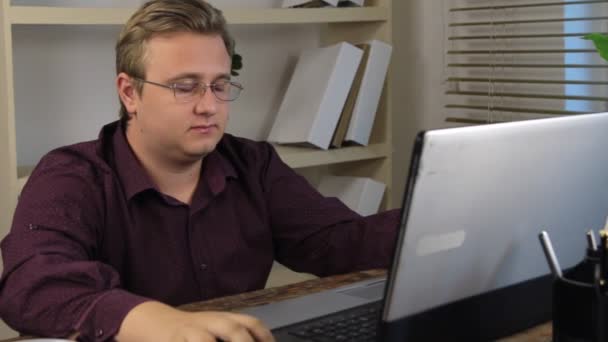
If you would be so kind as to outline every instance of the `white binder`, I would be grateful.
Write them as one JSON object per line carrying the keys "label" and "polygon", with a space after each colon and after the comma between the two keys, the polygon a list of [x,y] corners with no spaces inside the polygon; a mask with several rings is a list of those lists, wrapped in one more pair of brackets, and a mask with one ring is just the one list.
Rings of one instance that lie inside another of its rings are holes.
{"label": "white binder", "polygon": [[369,140],[388,69],[393,46],[377,40],[373,40],[367,43],[370,47],[368,58],[366,62],[365,69],[356,101],[353,110],[350,123],[344,140],[367,146]]}
{"label": "white binder", "polygon": [[328,149],[331,140],[363,53],[362,50],[349,43],[343,42],[324,48],[316,48],[304,51],[298,61],[292,77],[267,140],[284,144],[301,144],[312,145],[319,148]]}

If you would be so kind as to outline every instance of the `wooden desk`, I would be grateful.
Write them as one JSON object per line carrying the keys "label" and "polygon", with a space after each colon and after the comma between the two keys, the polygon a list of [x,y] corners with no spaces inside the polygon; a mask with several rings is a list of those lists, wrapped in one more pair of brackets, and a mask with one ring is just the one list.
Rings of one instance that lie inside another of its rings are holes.
{"label": "wooden desk", "polygon": [[[187,311],[219,310],[226,311],[241,309],[295,297],[341,286],[357,281],[383,276],[385,275],[385,270],[372,270],[305,281],[300,283],[262,290],[190,304],[179,307]],[[509,337],[499,340],[502,342],[547,342],[551,341],[552,335],[551,324],[547,323]]]}
{"label": "wooden desk", "polygon": [[[178,308],[188,311],[197,312],[195,311],[214,310],[227,311],[236,310],[300,296],[349,284],[353,282],[363,280],[384,276],[385,270],[371,270],[361,272],[310,280],[304,282],[272,288],[200,302],[193,303],[181,306]],[[507,338],[501,339],[502,342],[547,342],[551,341],[551,324],[547,323],[517,334]],[[18,341],[19,339],[0,341],[1,342]]]}

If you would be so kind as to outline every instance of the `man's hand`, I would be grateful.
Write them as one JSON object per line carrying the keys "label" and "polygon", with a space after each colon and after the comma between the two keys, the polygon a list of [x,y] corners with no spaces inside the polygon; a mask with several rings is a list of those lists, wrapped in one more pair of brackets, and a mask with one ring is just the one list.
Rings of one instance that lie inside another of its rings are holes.
{"label": "man's hand", "polygon": [[116,337],[117,341],[125,342],[134,341],[201,342],[214,342],[218,341],[233,342],[275,342],[270,332],[260,321],[253,317],[245,315],[225,312],[184,312],[158,302],[146,302],[137,306],[127,314]]}
{"label": "man's hand", "polygon": [[270,332],[260,321],[253,317],[245,315],[223,312],[202,312],[200,313],[185,313],[188,317],[175,328],[174,333],[170,340],[172,342],[196,342],[203,341],[216,342],[216,338],[226,342],[273,342],[274,340]]}

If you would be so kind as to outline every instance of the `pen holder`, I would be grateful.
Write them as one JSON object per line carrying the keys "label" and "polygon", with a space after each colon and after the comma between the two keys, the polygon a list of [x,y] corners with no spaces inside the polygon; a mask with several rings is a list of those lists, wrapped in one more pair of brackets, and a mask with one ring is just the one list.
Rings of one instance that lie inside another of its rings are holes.
{"label": "pen holder", "polygon": [[553,342],[601,342],[608,341],[606,333],[608,326],[607,314],[608,302],[605,293],[601,290],[598,282],[599,276],[599,254],[594,251],[588,251],[585,259],[553,282]]}

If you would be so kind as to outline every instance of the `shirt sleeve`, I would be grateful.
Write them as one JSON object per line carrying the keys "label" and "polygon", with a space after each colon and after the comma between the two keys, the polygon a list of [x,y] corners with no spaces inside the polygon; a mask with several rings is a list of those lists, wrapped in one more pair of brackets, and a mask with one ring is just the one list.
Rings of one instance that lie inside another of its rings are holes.
{"label": "shirt sleeve", "polygon": [[275,257],[278,261],[296,271],[312,273],[319,276],[324,276],[374,268],[387,268],[390,264],[397,237],[400,210],[393,210],[365,217],[358,215],[336,198],[326,198],[310,185],[308,181],[282,162],[273,147],[267,143],[266,166],[263,172],[264,189],[270,214],[275,244]]}
{"label": "shirt sleeve", "polygon": [[22,333],[50,337],[65,337],[75,332],[79,332],[79,340],[90,341],[102,341],[111,340],[117,332],[125,316],[133,307],[149,299],[138,296],[121,289],[119,274],[111,267],[96,260],[98,243],[102,238],[101,230],[104,210],[102,187],[98,175],[91,166],[72,158],[65,159],[48,157],[39,164],[21,193],[10,232],[1,244],[4,267],[0,285],[0,317],[13,328]]}

